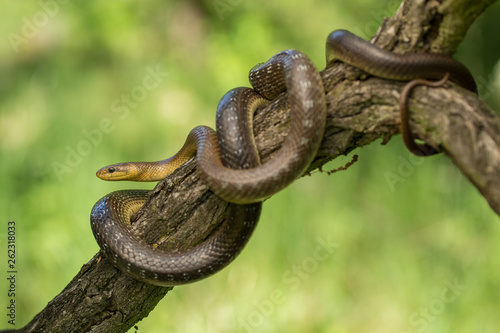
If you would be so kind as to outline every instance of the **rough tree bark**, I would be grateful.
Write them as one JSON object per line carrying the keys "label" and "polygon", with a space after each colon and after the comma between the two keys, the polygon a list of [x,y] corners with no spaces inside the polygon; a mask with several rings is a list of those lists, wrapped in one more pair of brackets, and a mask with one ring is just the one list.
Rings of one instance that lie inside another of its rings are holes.
{"label": "rough tree bark", "polygon": [[[476,95],[448,83],[446,87],[434,89],[422,87],[416,89],[410,102],[412,125],[418,136],[447,154],[484,196],[494,211],[500,213],[500,119]],[[134,280],[123,274],[104,258],[99,262],[97,253],[80,271],[61,293],[57,296],[19,332],[125,332],[149,313],[171,288],[151,286]],[[366,76],[361,71],[340,62],[322,72],[327,94],[328,115],[327,128],[320,150],[310,170],[316,169],[331,160],[382,137],[386,140],[398,133],[398,97],[403,84]],[[214,195],[196,177],[195,162],[191,161],[156,186],[154,194],[137,215],[138,219],[134,225],[138,233],[150,243],[158,243],[161,248],[176,251],[184,250],[206,239],[225,218],[227,204]],[[432,52],[453,54],[471,24],[494,0],[405,0],[393,18],[384,21],[374,39],[377,45],[396,52]],[[268,106],[258,111],[255,117],[255,129],[259,150],[265,162],[279,148],[287,132],[288,114],[285,93]]]}

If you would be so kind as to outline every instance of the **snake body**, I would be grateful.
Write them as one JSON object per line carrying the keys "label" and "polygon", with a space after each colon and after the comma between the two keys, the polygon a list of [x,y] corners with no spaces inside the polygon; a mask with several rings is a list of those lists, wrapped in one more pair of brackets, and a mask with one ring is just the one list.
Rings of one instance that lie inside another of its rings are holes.
{"label": "snake body", "polygon": [[[169,286],[193,282],[217,272],[231,262],[243,248],[257,223],[261,207],[261,200],[275,193],[301,175],[314,158],[322,138],[326,120],[326,104],[321,78],[309,59],[299,51],[289,50],[276,55],[264,64],[253,68],[250,73],[250,80],[255,90],[240,88],[231,91],[220,100],[217,115],[217,132],[206,126],[199,126],[191,130],[182,149],[171,158],[158,162],[120,163],[100,169],[97,173],[98,177],[108,180],[129,180],[154,181],[162,179],[195,154],[197,158],[197,168],[200,178],[218,195],[231,202],[226,220],[215,234],[206,241],[184,253],[173,254],[153,249],[135,236],[130,226],[130,217],[145,201],[149,191],[120,191],[111,193],[97,202],[92,209],[91,220],[92,229],[99,245],[108,258],[123,271],[144,282],[158,285]],[[288,91],[292,113],[288,135],[275,158],[261,165],[253,137],[252,115],[256,108],[265,104],[284,90]],[[274,178],[279,180],[277,185],[272,185]]]}
{"label": "snake body", "polygon": [[[130,226],[130,218],[144,203],[151,193],[146,190],[127,190],[113,192],[104,197],[96,203],[91,214],[92,228],[97,241],[108,258],[123,271],[141,281],[162,286],[169,286],[192,282],[208,276],[222,269],[240,253],[253,231],[259,219],[261,208],[261,202],[247,205],[229,204],[227,217],[217,232],[204,242],[187,251],[179,253],[170,253],[153,248],[135,235]],[[261,163],[253,139],[252,128],[248,124],[255,108],[262,104],[262,97],[249,88],[236,88],[227,93],[222,99],[218,111],[220,120],[217,124],[220,129],[217,133],[219,141],[231,141],[232,150],[220,155],[225,167],[240,168],[257,167]],[[146,180],[157,177],[155,170],[157,166],[144,163],[147,167],[142,169],[140,164],[134,164],[141,172],[129,172],[125,178]],[[246,140],[233,140],[231,131],[236,131]],[[132,170],[129,164],[126,168],[121,166],[124,171]],[[170,160],[176,162],[177,156]]]}
{"label": "snake body", "polygon": [[[260,203],[242,206],[238,205],[230,205],[227,219],[217,232],[204,242],[187,251],[179,253],[169,253],[155,249],[139,239],[130,226],[130,216],[137,211],[150,195],[150,190],[124,190],[110,193],[96,203],[91,214],[93,222],[94,235],[102,250],[113,263],[124,272],[141,281],[160,286],[170,286],[193,282],[206,277],[220,270],[228,264],[239,254],[251,235],[259,218],[261,207]],[[95,223],[105,223],[107,227],[101,227]]]}
{"label": "snake body", "polygon": [[[92,209],[91,220],[92,230],[102,250],[120,269],[145,282],[160,285],[174,285],[192,282],[208,276],[223,268],[236,257],[248,240],[258,220],[262,200],[278,192],[304,173],[316,154],[323,136],[326,120],[326,98],[320,75],[308,58],[298,51],[288,50],[278,54],[265,63],[254,67],[250,72],[249,79],[257,94],[251,90],[239,88],[226,94],[219,104],[217,115],[217,132],[207,126],[199,126],[191,130],[182,149],[171,158],[156,162],[121,163],[102,168],[96,173],[99,178],[107,180],[122,180],[155,181],[161,180],[196,154],[198,175],[211,191],[232,204],[226,220],[215,234],[203,243],[184,253],[172,254],[155,249],[140,241],[133,233],[130,226],[130,216],[146,201],[149,191],[120,191],[111,193],[98,201]],[[449,57],[438,55],[420,54],[398,55],[381,49],[344,30],[337,30],[327,37],[327,66],[337,59],[360,68],[372,75],[395,80],[409,80],[422,77],[432,79],[441,77],[450,72],[451,80],[471,90],[476,90],[473,78],[463,65]],[[286,90],[288,94],[288,102],[291,112],[288,134],[280,149],[269,161],[260,165],[253,137],[252,115],[256,108],[267,103]]]}
{"label": "snake body", "polygon": [[[291,116],[288,134],[281,148],[272,159],[259,167],[242,170],[225,167],[221,161],[216,134],[210,127],[199,126],[191,130],[182,149],[171,158],[150,164],[142,163],[145,173],[156,175],[148,179],[152,181],[161,180],[179,165],[184,163],[196,153],[198,172],[201,179],[215,194],[227,201],[241,204],[259,202],[281,190],[301,175],[310,164],[319,148],[326,123],[326,105],[323,85],[319,74],[310,60],[301,52],[294,50],[287,50],[276,55],[267,62],[252,69],[249,76],[250,81],[255,90],[262,96],[260,104],[268,102],[284,91],[288,91],[288,100],[291,110]],[[107,180],[122,180],[131,170],[130,163],[124,163],[103,168],[98,171],[98,177]],[[232,138],[223,141],[221,146],[225,146]],[[132,163],[137,169],[138,163]]]}
{"label": "snake body", "polygon": [[[436,149],[426,144],[419,144],[415,142],[415,137],[410,128],[410,119],[407,105],[409,95],[414,87],[421,85],[436,87],[442,86],[448,79],[468,90],[477,94],[477,87],[473,76],[465,66],[451,57],[440,54],[413,53],[407,54],[399,54],[387,51],[369,43],[346,30],[335,30],[327,37],[326,48],[326,54],[327,66],[332,64],[335,60],[339,60],[359,68],[372,75],[391,80],[410,81],[403,89],[400,96],[399,107],[401,121],[400,130],[406,148],[411,152],[417,155],[432,155],[438,153]],[[424,79],[440,79],[436,83]]]}
{"label": "snake body", "polygon": [[448,72],[450,76],[450,80],[463,87],[477,93],[477,88],[473,77],[467,68],[463,64],[448,56],[440,54],[430,53],[419,53],[399,54],[387,51],[367,42],[361,38],[353,34],[346,30],[336,30],[327,37],[326,50],[327,65],[337,59],[361,69],[374,76],[392,80],[407,81],[419,78],[430,79],[442,79]]}

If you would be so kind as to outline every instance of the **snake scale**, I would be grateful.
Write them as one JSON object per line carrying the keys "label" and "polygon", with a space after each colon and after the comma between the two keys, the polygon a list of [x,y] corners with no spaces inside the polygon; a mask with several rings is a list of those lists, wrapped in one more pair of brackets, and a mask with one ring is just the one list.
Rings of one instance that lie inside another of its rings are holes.
{"label": "snake scale", "polygon": [[[97,173],[98,177],[105,180],[160,181],[192,157],[196,155],[198,175],[211,191],[230,203],[227,218],[213,235],[202,243],[183,253],[169,253],[156,249],[139,239],[131,229],[130,218],[145,202],[151,192],[144,190],[132,190],[112,192],[101,199],[94,205],[91,214],[91,225],[96,240],[107,257],[123,271],[141,281],[162,286],[171,286],[193,282],[213,274],[229,264],[242,250],[256,226],[260,213],[262,200],[280,191],[304,173],[316,155],[323,136],[326,120],[326,97],[320,75],[308,57],[296,50],[287,50],[276,55],[264,64],[257,65],[250,71],[249,78],[254,89],[244,88],[233,89],[222,98],[217,109],[216,126],[217,131],[205,126],[199,126],[191,130],[184,145],[179,152],[170,158],[156,162],[142,162],[120,163],[102,168]],[[395,54],[379,48],[345,30],[336,30],[327,37],[326,52],[327,65],[338,59],[361,69],[372,75],[394,80],[410,80],[418,78],[437,79],[449,74],[451,80],[469,90],[476,91],[475,81],[465,66],[450,57],[436,54]],[[267,163],[261,164],[253,136],[253,114],[255,110],[277,97],[282,91],[287,91],[288,104],[291,110],[289,128],[286,138],[278,152]],[[408,123],[401,129],[410,133]],[[406,133],[410,141],[415,139]],[[410,122],[406,113],[405,121]]]}

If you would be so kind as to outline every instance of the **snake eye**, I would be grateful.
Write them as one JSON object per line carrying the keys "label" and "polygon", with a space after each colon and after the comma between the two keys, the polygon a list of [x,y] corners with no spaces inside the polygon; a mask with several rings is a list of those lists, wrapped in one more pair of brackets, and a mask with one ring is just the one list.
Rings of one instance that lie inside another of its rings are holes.
{"label": "snake eye", "polygon": [[109,168],[108,169],[109,174],[110,173],[114,173],[116,171],[115,167],[111,167]]}

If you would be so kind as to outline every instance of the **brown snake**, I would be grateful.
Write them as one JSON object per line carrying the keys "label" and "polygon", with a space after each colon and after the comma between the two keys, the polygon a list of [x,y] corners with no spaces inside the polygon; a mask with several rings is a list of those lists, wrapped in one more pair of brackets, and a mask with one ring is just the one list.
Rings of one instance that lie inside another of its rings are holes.
{"label": "brown snake", "polygon": [[[410,128],[407,102],[409,95],[414,87],[421,85],[436,87],[442,86],[448,79],[468,90],[477,93],[477,87],[473,76],[465,66],[451,57],[440,54],[425,54],[421,53],[399,54],[382,49],[368,43],[359,37],[345,30],[336,30],[327,37],[326,52],[327,65],[336,60],[340,60],[363,70],[372,75],[391,80],[407,81],[411,80],[403,89],[400,96],[399,106],[401,120],[400,129],[404,144],[409,151],[417,155],[432,155],[439,152],[429,145],[417,144]],[[423,79],[441,79],[440,81],[432,82]]]}
{"label": "brown snake", "polygon": [[[91,214],[91,225],[98,244],[115,265],[135,278],[148,283],[167,286],[193,282],[217,272],[231,262],[239,253],[246,243],[258,220],[262,200],[282,189],[302,174],[315,156],[322,138],[326,120],[326,107],[324,90],[320,76],[311,61],[299,51],[289,50],[278,54],[262,65],[254,67],[250,73],[250,81],[259,95],[252,90],[240,88],[229,92],[219,103],[216,122],[218,138],[215,131],[205,126],[198,126],[191,131],[182,149],[173,157],[163,161],[148,163],[122,163],[103,168],[97,172],[98,177],[109,180],[129,180],[156,181],[162,179],[195,154],[197,158],[197,168],[200,178],[218,195],[232,203],[226,221],[209,239],[185,253],[166,253],[152,248],[133,235],[130,225],[130,217],[146,200],[149,191],[124,191],[114,192],[101,199],[94,207]],[[281,148],[271,160],[259,166],[258,154],[253,138],[252,116],[256,108],[269,102],[266,98],[272,99],[287,89],[291,113],[289,132]]]}
{"label": "brown snake", "polygon": [[[210,238],[185,253],[168,253],[153,248],[136,237],[130,227],[130,216],[142,206],[150,191],[120,191],[109,194],[97,202],[92,209],[91,222],[93,233],[102,250],[119,268],[142,281],[158,285],[169,286],[193,282],[211,275],[229,264],[240,252],[248,240],[258,220],[262,200],[278,192],[303,174],[315,156],[323,136],[326,120],[326,105],[324,88],[319,74],[309,59],[298,51],[288,50],[278,54],[264,64],[254,67],[250,72],[250,81],[258,95],[250,89],[239,88],[228,93],[220,102],[217,114],[217,133],[209,127],[199,126],[191,131],[182,149],[171,158],[156,162],[119,163],[100,169],[97,174],[100,179],[116,180],[159,181],[196,154],[197,171],[200,178],[215,194],[232,203],[226,220]],[[440,78],[448,72],[452,80],[470,89],[475,83],[467,69],[452,58],[439,55],[418,54],[398,55],[381,49],[344,30],[338,30],[329,35],[327,42],[327,65],[335,58],[360,68],[373,75],[396,80],[408,80],[421,77],[430,78]],[[253,137],[252,115],[256,108],[269,102],[285,90],[288,92],[288,103],[291,108],[289,130],[282,147],[269,161],[260,165]]]}

